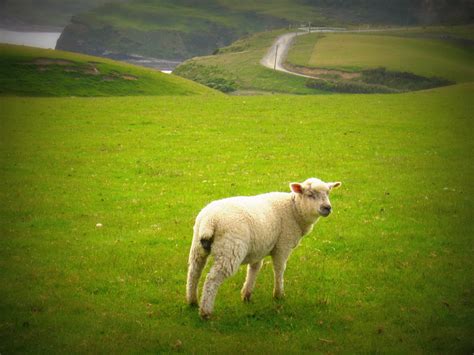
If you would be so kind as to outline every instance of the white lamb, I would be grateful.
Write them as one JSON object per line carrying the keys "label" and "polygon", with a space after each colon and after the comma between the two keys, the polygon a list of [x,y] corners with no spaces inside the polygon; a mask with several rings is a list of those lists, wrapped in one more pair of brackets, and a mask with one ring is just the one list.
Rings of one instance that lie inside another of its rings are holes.
{"label": "white lamb", "polygon": [[198,282],[209,255],[214,256],[214,263],[209,272],[204,283],[200,307],[200,316],[206,320],[212,314],[215,298],[219,287],[225,279],[235,274],[241,264],[248,264],[247,275],[241,293],[243,301],[249,301],[255,284],[256,277],[262,265],[262,259],[268,255],[272,256],[274,271],[274,283],[273,297],[278,298],[284,297],[283,276],[286,266],[287,259],[302,237],[309,233],[320,216],[326,217],[332,212],[328,195],[331,189],[341,186],[340,182],[327,183],[315,178],[311,178],[301,183],[290,183],[291,193],[275,192],[247,197],[233,197],[215,201],[206,206],[198,215],[195,222],[193,239],[189,257],[189,265],[187,279],[187,302],[192,305],[198,305]]}

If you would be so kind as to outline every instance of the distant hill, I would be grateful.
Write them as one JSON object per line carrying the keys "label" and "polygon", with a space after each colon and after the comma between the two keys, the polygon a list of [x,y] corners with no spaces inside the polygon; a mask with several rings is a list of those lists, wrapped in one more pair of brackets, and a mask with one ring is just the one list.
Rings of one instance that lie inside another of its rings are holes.
{"label": "distant hill", "polygon": [[474,21],[474,2],[471,0],[336,0],[302,0],[305,4],[319,8],[327,16],[341,22],[383,24],[412,25],[420,24],[422,25],[445,24],[465,24]]}
{"label": "distant hill", "polygon": [[118,2],[122,2],[125,0],[33,0],[0,0],[0,27],[33,27],[37,26],[56,27],[64,27],[69,23],[72,15],[82,13],[90,10],[105,3]]}
{"label": "distant hill", "polygon": [[306,78],[268,69],[259,63],[276,38],[284,32],[280,31],[259,33],[239,40],[228,46],[220,49],[215,55],[191,58],[176,68],[173,73],[225,92],[235,91],[234,94],[276,92],[284,93],[309,94],[328,92],[386,93],[419,90],[474,80],[474,70],[472,66],[474,59],[473,25],[468,26],[444,26],[410,27],[387,31],[335,33],[319,33],[300,35],[294,40],[284,64],[287,69],[321,79],[317,81],[311,81]]}
{"label": "distant hill", "polygon": [[177,76],[162,73],[158,71],[101,58],[55,50],[51,50],[12,45],[0,45],[0,95],[33,96],[124,96],[147,95],[184,95],[217,94],[217,92],[204,86]]}
{"label": "distant hill", "polygon": [[132,0],[125,2],[109,3],[98,7],[86,13],[74,16],[58,41],[58,48],[96,55],[121,54],[135,54],[164,59],[181,60],[196,56],[209,54],[218,48],[229,44],[247,34],[273,29],[311,23],[318,26],[331,25],[375,24],[382,25],[406,25],[448,22],[456,22],[465,23],[473,20],[473,4],[472,0],[423,0],[271,0],[252,1],[248,0]]}

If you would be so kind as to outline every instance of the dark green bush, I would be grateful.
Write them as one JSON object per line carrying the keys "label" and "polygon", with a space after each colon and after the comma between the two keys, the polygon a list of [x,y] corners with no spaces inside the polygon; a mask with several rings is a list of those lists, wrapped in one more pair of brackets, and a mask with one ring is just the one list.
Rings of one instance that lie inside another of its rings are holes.
{"label": "dark green bush", "polygon": [[421,76],[407,72],[388,71],[382,67],[381,68],[371,69],[362,71],[360,80],[365,83],[369,84],[382,85],[402,91],[409,91],[420,90],[443,86],[454,84],[451,81],[437,77],[430,77],[430,78]]}
{"label": "dark green bush", "polygon": [[199,82],[207,86],[225,93],[231,92],[236,90],[237,89],[236,84],[235,82],[221,77],[213,77],[215,78],[210,78],[201,82]]}
{"label": "dark green bush", "polygon": [[400,91],[390,88],[380,85],[373,85],[355,81],[339,81],[316,79],[309,79],[306,83],[307,87],[321,90],[326,91],[344,93],[395,93]]}
{"label": "dark green bush", "polygon": [[175,68],[174,74],[181,76],[207,86],[225,93],[228,93],[237,90],[237,85],[235,81],[227,76],[228,74],[218,67],[213,65],[202,65],[191,62],[186,62]]}
{"label": "dark green bush", "polygon": [[454,84],[451,81],[437,77],[425,77],[407,72],[403,72],[389,71],[382,67],[380,68],[363,70],[360,77],[352,80],[338,80],[334,78],[328,77],[328,80],[320,79],[311,79],[307,81],[306,86],[308,87],[331,92],[350,93],[394,93],[399,92],[420,90],[449,85]]}

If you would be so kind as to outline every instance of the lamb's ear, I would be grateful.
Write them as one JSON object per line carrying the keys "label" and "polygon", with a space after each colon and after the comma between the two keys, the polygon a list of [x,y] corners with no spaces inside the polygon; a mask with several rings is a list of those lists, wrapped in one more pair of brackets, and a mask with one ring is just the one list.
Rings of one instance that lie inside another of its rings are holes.
{"label": "lamb's ear", "polygon": [[290,183],[290,185],[289,185],[292,192],[302,194],[303,192],[303,188],[301,184],[299,183]]}
{"label": "lamb's ear", "polygon": [[330,191],[331,189],[340,187],[343,184],[340,182],[329,182],[331,183],[327,183],[327,186],[329,187]]}

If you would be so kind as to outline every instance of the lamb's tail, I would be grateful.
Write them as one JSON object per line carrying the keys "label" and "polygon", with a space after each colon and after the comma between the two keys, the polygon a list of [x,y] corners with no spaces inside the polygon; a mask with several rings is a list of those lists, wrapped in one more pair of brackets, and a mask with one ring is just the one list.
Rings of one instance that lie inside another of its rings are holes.
{"label": "lamb's tail", "polygon": [[212,221],[206,220],[201,221],[201,222],[197,231],[197,234],[195,242],[199,241],[199,245],[208,253],[212,250],[211,249],[214,239],[215,227]]}

